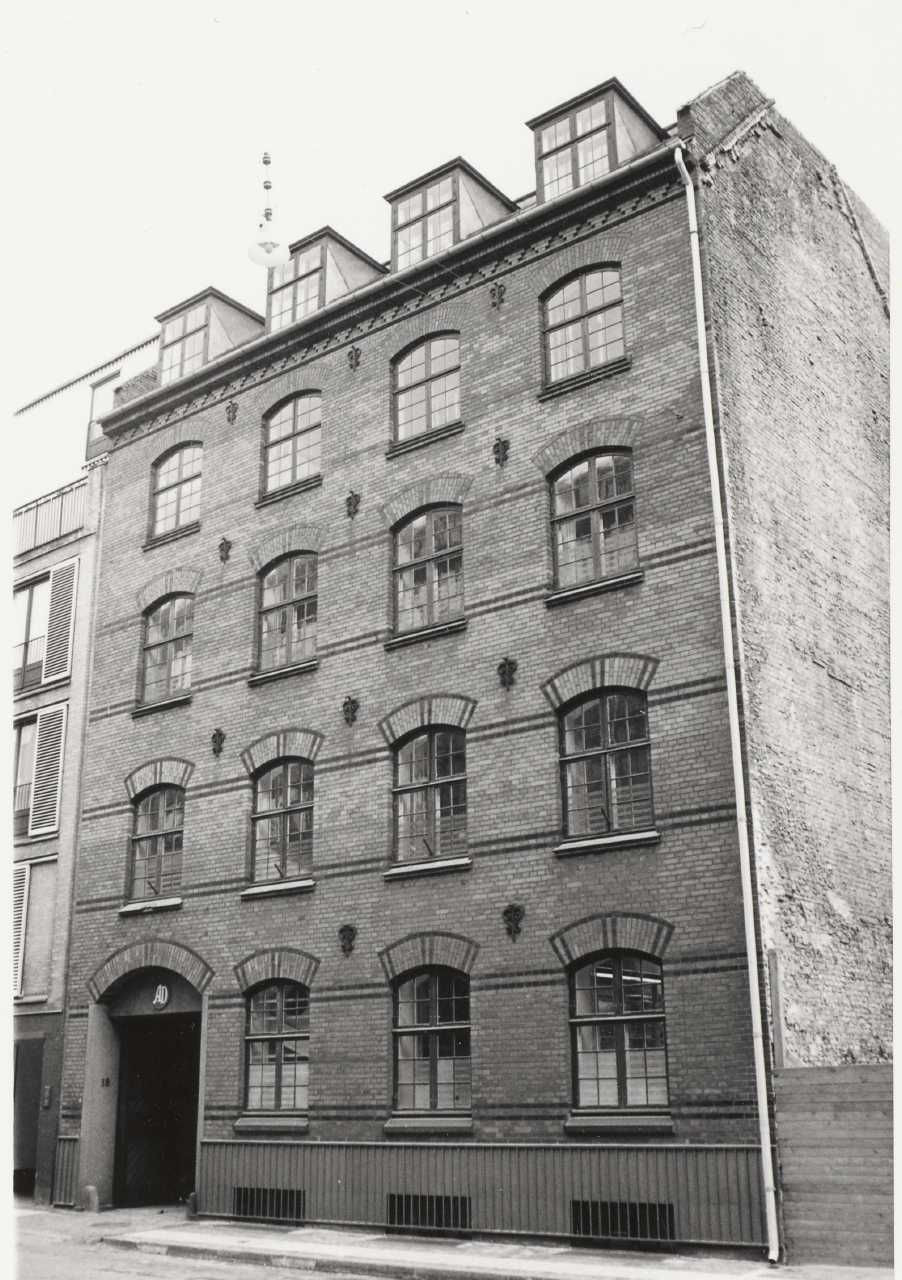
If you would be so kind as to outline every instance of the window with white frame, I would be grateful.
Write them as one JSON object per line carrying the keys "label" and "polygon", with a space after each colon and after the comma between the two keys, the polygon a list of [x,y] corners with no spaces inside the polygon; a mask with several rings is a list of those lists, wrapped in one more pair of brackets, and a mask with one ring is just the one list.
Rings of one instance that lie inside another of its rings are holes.
{"label": "window with white frame", "polygon": [[613,453],[597,453],[568,464],[551,479],[552,515],[556,587],[565,588],[620,575],[635,569],[638,563],[632,457],[628,451]]}
{"label": "window with white frame", "polygon": [[543,126],[537,133],[537,150],[539,175],[543,200],[548,200],[606,174],[611,166],[608,108],[604,97],[582,106]]}
{"label": "window with white frame", "polygon": [[306,987],[294,982],[280,981],[259,988],[248,995],[245,1032],[246,1076],[245,1104],[248,1111],[281,1112],[305,1112],[308,1107],[309,1063],[309,993]]}
{"label": "window with white frame", "polygon": [[201,496],[203,449],[198,443],[177,447],[159,459],[153,468],[153,492],[150,537],[155,538],[194,524],[199,517]]}
{"label": "window with white frame", "polygon": [[255,779],[253,821],[253,880],[258,883],[294,880],[311,876],[313,867],[314,765],[308,760],[296,758],[281,760],[267,766]]}
{"label": "window with white frame", "polygon": [[143,703],[164,701],[190,692],[191,682],[194,596],[180,593],[163,600],[146,613],[143,655]]}
{"label": "window with white frame", "polygon": [[436,725],[408,738],[395,748],[395,776],[393,794],[395,829],[395,855],[398,862],[415,861],[464,855],[467,849],[466,735],[463,730]]}
{"label": "window with white frame", "polygon": [[455,175],[447,175],[427,186],[404,196],[395,204],[393,213],[395,252],[395,269],[400,270],[432,256],[449,247],[455,240],[456,205],[457,200]]}
{"label": "window with white frame", "polygon": [[394,564],[395,630],[399,634],[448,622],[463,616],[463,572],[462,515],[460,506],[429,508],[411,517],[398,527],[394,536]]}
{"label": "window with white frame", "polygon": [[203,303],[164,322],[161,335],[161,355],[160,376],[161,384],[165,385],[188,374],[204,364],[207,332],[207,306]]}
{"label": "window with white frame", "polygon": [[259,666],[262,672],[296,665],[313,659],[316,655],[317,629],[317,555],[304,552],[284,557],[264,572],[261,582]]}
{"label": "window with white frame", "polygon": [[321,396],[317,391],[295,397],[280,406],[264,419],[264,486],[263,493],[267,495],[319,476],[321,472]]}
{"label": "window with white frame", "polygon": [[398,443],[457,422],[460,417],[460,343],[458,333],[449,333],[432,337],[416,345],[393,362],[393,378],[394,436]]}
{"label": "window with white frame", "polygon": [[394,1108],[400,1112],[468,1112],[471,1107],[471,1061],[469,977],[454,970],[436,967],[411,974],[395,982],[393,1032],[395,1071]]}
{"label": "window with white frame", "polygon": [[130,878],[129,899],[135,901],[167,896],[180,885],[182,876],[184,811],[184,790],[176,786],[161,786],[147,792],[135,802],[135,809]]}
{"label": "window with white frame", "polygon": [[297,321],[319,309],[324,301],[323,244],[318,244],[294,253],[287,264],[272,269],[270,273],[268,302],[269,312],[269,329],[274,332]]}
{"label": "window with white frame", "polygon": [[557,287],[544,298],[545,382],[551,385],[601,367],[623,357],[625,350],[620,269],[614,266],[605,266],[581,273]]}
{"label": "window with white frame", "polygon": [[645,694],[629,689],[608,689],[594,692],[563,711],[560,717],[561,775],[565,835],[571,837],[602,836],[614,833],[650,829],[653,821],[650,751]]}

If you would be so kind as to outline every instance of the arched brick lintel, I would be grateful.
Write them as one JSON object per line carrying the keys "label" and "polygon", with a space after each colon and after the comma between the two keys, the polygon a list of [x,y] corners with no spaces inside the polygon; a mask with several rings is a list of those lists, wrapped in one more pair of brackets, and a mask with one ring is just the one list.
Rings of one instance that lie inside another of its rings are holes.
{"label": "arched brick lintel", "polygon": [[251,744],[240,754],[240,758],[248,774],[252,776],[265,765],[273,761],[289,757],[299,757],[314,762],[324,740],[323,735],[313,730],[293,727],[265,735]]}
{"label": "arched brick lintel", "polygon": [[673,924],[663,919],[639,913],[620,913],[612,912],[588,916],[574,922],[549,937],[549,942],[562,965],[568,967],[585,956],[604,951],[614,950],[642,952],[660,959],[665,955],[673,930]]}
{"label": "arched brick lintel", "polygon": [[87,987],[94,1000],[99,1000],[110,987],[121,978],[145,968],[157,967],[169,969],[188,981],[198,991],[203,993],[215,975],[212,968],[195,952],[181,944],[160,938],[148,938],[129,945],[116,952],[103,962],[88,980]]}
{"label": "arched brick lintel", "polygon": [[385,524],[391,529],[406,516],[426,506],[444,503],[462,504],[472,483],[472,477],[456,473],[445,473],[431,476],[407,486],[389,498],[380,509]]}
{"label": "arched brick lintel", "polygon": [[391,746],[409,733],[433,725],[448,725],[464,729],[468,726],[477,704],[474,700],[459,695],[447,694],[433,694],[414,699],[396,708],[379,722],[379,728],[387,744]]}
{"label": "arched brick lintel", "polygon": [[295,948],[273,948],[253,953],[233,967],[239,987],[244,992],[260,984],[281,979],[294,981],[310,989],[321,960],[311,954]]}
{"label": "arched brick lintel", "polygon": [[613,417],[596,419],[573,426],[557,434],[532,456],[532,462],[545,477],[573,458],[590,451],[610,449],[633,449],[642,427],[641,419],[628,417]]}
{"label": "arched brick lintel", "polygon": [[173,594],[196,594],[203,576],[202,571],[191,570],[184,568],[172,568],[157,575],[150,579],[136,596],[139,611],[143,613],[159,600]]}
{"label": "arched brick lintel", "polygon": [[160,758],[146,762],[138,767],[124,779],[124,785],[130,801],[138,795],[151,787],[169,785],[185,788],[194,769],[192,762],[179,758]]}
{"label": "arched brick lintel", "polygon": [[435,966],[443,966],[469,974],[476,960],[480,945],[465,936],[443,932],[423,932],[405,936],[377,953],[389,983],[410,970]]}
{"label": "arched brick lintel", "polygon": [[256,572],[260,572],[265,566],[287,554],[300,552],[318,552],[323,542],[323,532],[319,526],[307,523],[297,522],[273,532],[249,549],[248,556]]}
{"label": "arched brick lintel", "polygon": [[542,692],[555,711],[572,699],[601,688],[617,686],[647,691],[654,678],[659,662],[656,658],[646,655],[630,653],[609,653],[579,662],[561,670],[541,686]]}

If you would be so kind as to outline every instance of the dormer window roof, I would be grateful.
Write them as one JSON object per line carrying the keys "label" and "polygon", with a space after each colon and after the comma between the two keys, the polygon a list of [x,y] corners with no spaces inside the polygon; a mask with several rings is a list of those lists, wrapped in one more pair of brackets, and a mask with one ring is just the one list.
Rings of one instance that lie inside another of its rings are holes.
{"label": "dormer window roof", "polygon": [[158,315],[156,319],[161,325],[159,360],[158,364],[160,385],[164,386],[186,376],[226,351],[260,335],[263,325],[263,317],[214,288],[210,287]]}
{"label": "dormer window roof", "polygon": [[616,79],[612,79],[526,122],[535,135],[537,199],[540,203],[587,184],[653,147],[667,135]]}
{"label": "dormer window roof", "polygon": [[386,269],[330,227],[326,226],[289,246],[291,257],[288,263],[269,272],[267,307],[267,330],[276,332],[304,318],[341,296],[372,281],[385,273]]}
{"label": "dormer window roof", "polygon": [[441,253],[452,245],[515,211],[517,207],[463,158],[459,157],[385,195],[392,208],[392,268],[401,270]]}

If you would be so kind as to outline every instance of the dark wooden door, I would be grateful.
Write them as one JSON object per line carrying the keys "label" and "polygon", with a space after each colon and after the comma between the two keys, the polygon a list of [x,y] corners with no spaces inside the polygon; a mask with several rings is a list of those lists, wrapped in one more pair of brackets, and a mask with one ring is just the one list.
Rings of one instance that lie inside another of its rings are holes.
{"label": "dark wooden door", "polygon": [[154,1017],[133,1017],[120,1020],[120,1076],[115,1175],[115,1202],[122,1206],[174,1203],[187,1197],[194,1185],[199,1055],[199,1019],[193,1015],[161,1015]]}

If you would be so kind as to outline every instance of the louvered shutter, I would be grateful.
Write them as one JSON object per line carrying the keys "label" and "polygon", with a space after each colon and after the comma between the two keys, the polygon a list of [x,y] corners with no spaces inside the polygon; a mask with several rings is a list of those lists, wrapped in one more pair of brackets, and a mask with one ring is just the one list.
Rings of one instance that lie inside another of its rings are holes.
{"label": "louvered shutter", "polygon": [[73,629],[78,572],[78,558],[56,565],[51,571],[49,611],[42,677],[42,682],[67,677],[70,673]]}
{"label": "louvered shutter", "polygon": [[41,710],[38,714],[29,824],[28,835],[48,834],[57,831],[59,821],[59,812],[67,707],[65,703]]}
{"label": "louvered shutter", "polygon": [[13,964],[13,994],[17,996],[22,994],[22,983],[24,964],[24,950],[27,916],[30,864],[16,864],[13,869],[14,878],[13,887],[13,945],[14,949]]}

